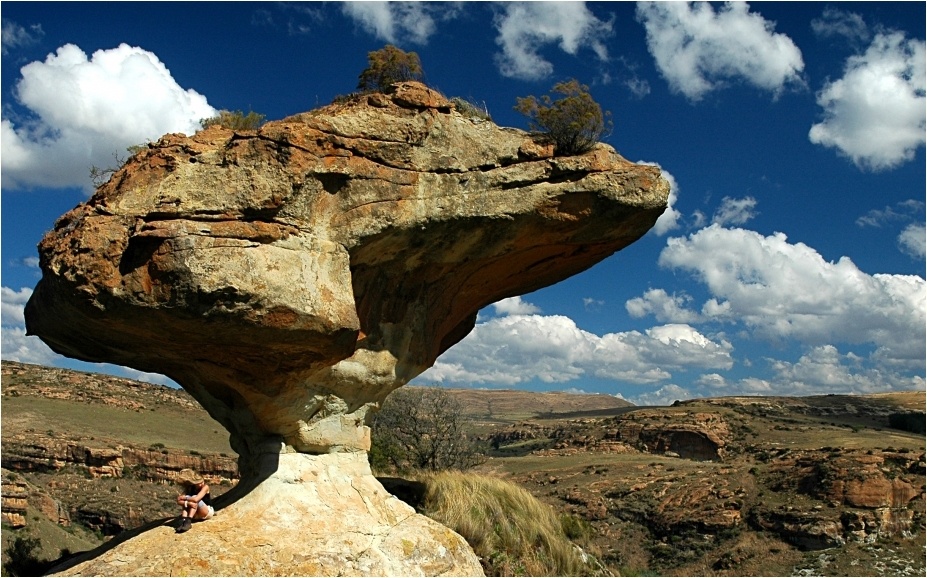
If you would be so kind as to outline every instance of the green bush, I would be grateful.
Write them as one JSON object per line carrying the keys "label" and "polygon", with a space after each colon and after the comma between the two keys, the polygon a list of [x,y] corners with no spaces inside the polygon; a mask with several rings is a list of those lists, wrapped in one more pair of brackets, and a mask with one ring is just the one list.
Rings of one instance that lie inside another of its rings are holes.
{"label": "green bush", "polygon": [[206,119],[201,119],[200,123],[203,129],[216,125],[232,130],[255,130],[264,124],[265,119],[265,115],[256,113],[250,110],[246,115],[241,110],[236,111],[220,110],[217,115]]}
{"label": "green bush", "polygon": [[406,52],[392,45],[387,45],[381,49],[368,53],[368,67],[359,74],[358,90],[365,91],[384,91],[391,85],[398,82],[417,80],[422,80],[423,73],[419,56],[414,52]]}
{"label": "green bush", "polygon": [[590,151],[606,132],[611,130],[610,113],[604,113],[599,105],[588,92],[588,87],[575,80],[555,84],[551,91],[562,96],[555,100],[548,95],[542,96],[540,100],[533,96],[518,98],[515,110],[527,116],[530,120],[531,129],[543,132],[554,143],[556,155],[577,155]]}

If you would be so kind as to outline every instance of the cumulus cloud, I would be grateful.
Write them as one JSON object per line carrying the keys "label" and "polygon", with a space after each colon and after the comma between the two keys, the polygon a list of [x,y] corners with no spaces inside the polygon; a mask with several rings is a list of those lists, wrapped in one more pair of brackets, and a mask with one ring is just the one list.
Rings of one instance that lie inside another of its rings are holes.
{"label": "cumulus cloud", "polygon": [[2,39],[2,55],[5,56],[12,50],[21,47],[29,46],[35,44],[45,35],[40,24],[31,25],[28,29],[12,21],[6,20],[2,20],[2,32],[0,32],[0,39]]}
{"label": "cumulus cloud", "polygon": [[852,56],[846,61],[843,78],[827,83],[817,94],[817,103],[823,110],[823,121],[812,126],[808,136],[812,143],[834,148],[847,157],[860,169],[876,171],[890,169],[914,158],[915,150],[924,144],[927,115],[925,43],[916,39],[906,39],[902,32],[878,33],[864,54]]}
{"label": "cumulus cloud", "polygon": [[905,253],[915,258],[923,260],[925,257],[925,244],[927,244],[927,235],[925,235],[925,224],[910,224],[899,234],[898,241],[899,247]]}
{"label": "cumulus cloud", "polygon": [[750,12],[747,3],[726,3],[716,11],[709,3],[657,2],[639,2],[637,8],[637,16],[646,29],[648,47],[661,73],[675,92],[680,92],[693,101],[701,100],[705,94],[723,87],[729,81],[744,81],[756,87],[778,95],[789,85],[803,85],[801,74],[804,67],[801,52],[787,35],[774,32],[774,25],[757,13]]}
{"label": "cumulus cloud", "polygon": [[2,139],[2,186],[8,188],[90,186],[88,171],[91,165],[105,167],[114,165],[113,154],[125,156],[126,147],[155,139],[169,132],[194,133],[199,126],[199,120],[216,114],[204,97],[191,89],[185,90],[178,85],[162,62],[151,52],[124,44],[114,49],[96,51],[90,59],[78,46],[67,44],[48,56],[44,62],[36,61],[23,67],[15,92],[17,101],[31,113],[23,119],[3,118],[0,128]]}
{"label": "cumulus cloud", "polygon": [[795,363],[777,360],[770,360],[775,375],[773,379],[777,393],[787,395],[810,395],[834,392],[862,394],[896,390],[923,390],[926,382],[922,376],[907,376],[882,368],[865,366],[862,358],[852,353],[842,354],[834,345],[825,345],[812,348]]}
{"label": "cumulus cloud", "polygon": [[540,313],[540,308],[535,305],[525,301],[519,296],[507,298],[493,304],[493,306],[497,315],[524,315]]}
{"label": "cumulus cloud", "polygon": [[757,201],[752,197],[747,197],[739,199],[724,197],[721,204],[712,217],[712,223],[723,226],[726,225],[742,225],[756,216],[755,208]]}
{"label": "cumulus cloud", "polygon": [[399,43],[406,40],[423,46],[436,31],[435,17],[443,20],[455,17],[458,11],[457,6],[453,3],[395,2],[346,2],[341,5],[343,13],[357,22],[365,31],[386,42]]}
{"label": "cumulus cloud", "polygon": [[659,322],[686,323],[694,323],[702,320],[702,316],[687,307],[692,302],[692,298],[683,292],[678,294],[669,295],[664,289],[650,289],[641,297],[631,299],[626,302],[626,309],[633,318],[640,318],[653,314]]}
{"label": "cumulus cloud", "polygon": [[[819,253],[802,243],[790,244],[783,233],[765,236],[755,232],[712,225],[685,238],[670,238],[660,256],[659,264],[666,268],[686,270],[707,286],[713,297],[702,306],[701,314],[706,318],[741,322],[761,336],[774,340],[796,339],[807,345],[821,345],[833,342],[875,344],[876,355],[884,361],[923,368],[927,319],[927,291],[923,277],[909,275],[865,274],[846,256],[835,263],[825,261]],[[649,306],[655,313],[663,296],[652,296],[650,292],[640,299],[645,303],[631,305],[644,313]]]}
{"label": "cumulus cloud", "polygon": [[538,53],[547,44],[557,43],[564,52],[576,56],[581,49],[590,49],[601,62],[607,60],[608,54],[604,39],[612,34],[612,22],[599,20],[586,6],[584,2],[515,2],[502,4],[493,22],[499,34],[496,41],[503,51],[495,58],[502,76],[526,80],[540,80],[553,73],[553,65]]}
{"label": "cumulus cloud", "polygon": [[663,214],[658,218],[652,230],[657,236],[662,236],[670,231],[679,227],[679,220],[682,214],[675,207],[678,197],[678,185],[676,180],[672,174],[657,163],[646,161],[638,161],[637,164],[644,165],[655,166],[659,168],[663,177],[667,180],[670,186],[670,191],[667,202],[667,207]]}
{"label": "cumulus cloud", "polygon": [[730,342],[710,340],[688,325],[674,324],[652,328],[644,333],[633,331],[599,336],[578,328],[573,320],[564,316],[511,315],[492,319],[477,325],[466,338],[443,354],[432,368],[423,373],[420,380],[469,384],[489,384],[510,386],[536,379],[548,383],[562,383],[585,377],[591,377],[639,384],[659,382],[671,378],[670,370],[684,370],[694,367],[704,369],[729,369],[732,365]]}

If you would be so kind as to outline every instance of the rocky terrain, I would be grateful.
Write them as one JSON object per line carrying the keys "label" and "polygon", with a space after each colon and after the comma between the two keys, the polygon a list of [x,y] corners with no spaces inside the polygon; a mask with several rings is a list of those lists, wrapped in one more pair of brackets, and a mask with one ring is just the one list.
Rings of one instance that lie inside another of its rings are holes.
{"label": "rocky terrain", "polygon": [[[570,535],[615,575],[840,575],[919,576],[924,574],[924,434],[890,427],[903,415],[917,415],[923,425],[924,392],[858,396],[826,396],[803,398],[723,398],[680,402],[671,407],[639,408],[606,396],[463,390],[451,390],[472,420],[472,427],[491,447],[489,458],[479,469],[517,482],[573,520]],[[219,427],[184,391],[105,376],[2,362],[2,445],[4,546],[15,536],[41,536],[46,558],[56,558],[63,547],[76,552],[174,514],[172,476],[180,467],[194,467],[205,473],[219,494],[232,488],[237,478],[234,454],[217,432]],[[167,419],[176,425],[164,431],[155,429]],[[98,420],[80,419],[89,408]]]}

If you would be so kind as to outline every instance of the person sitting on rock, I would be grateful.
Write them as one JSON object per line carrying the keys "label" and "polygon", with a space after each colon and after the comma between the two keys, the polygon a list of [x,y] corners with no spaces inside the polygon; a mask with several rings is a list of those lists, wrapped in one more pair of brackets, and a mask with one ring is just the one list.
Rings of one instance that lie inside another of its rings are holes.
{"label": "person sitting on rock", "polygon": [[211,518],[214,514],[214,509],[211,505],[210,489],[203,477],[198,475],[191,469],[182,469],[177,476],[178,484],[184,488],[184,494],[177,496],[177,503],[182,506],[181,523],[176,529],[177,534],[191,530],[193,520],[205,520]]}

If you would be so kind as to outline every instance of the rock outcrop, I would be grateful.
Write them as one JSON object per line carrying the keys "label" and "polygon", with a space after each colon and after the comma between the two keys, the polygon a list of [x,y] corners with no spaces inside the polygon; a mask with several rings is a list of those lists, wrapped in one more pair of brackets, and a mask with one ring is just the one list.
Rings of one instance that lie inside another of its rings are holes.
{"label": "rock outcrop", "polygon": [[[235,132],[215,126],[191,137],[168,135],[133,157],[88,201],[63,216],[39,245],[43,276],[26,308],[27,328],[61,354],[89,361],[105,361],[169,375],[189,392],[230,432],[232,446],[240,457],[241,499],[228,509],[249,511],[265,483],[302,491],[305,484],[280,482],[280,461],[321,459],[340,452],[361,457],[369,447],[367,416],[392,391],[431,366],[437,357],[472,330],[479,309],[498,300],[547,286],[590,267],[643,236],[665,209],[669,186],[656,167],[631,164],[605,144],[577,157],[554,157],[550,146],[532,135],[461,115],[447,99],[419,84],[405,82],[386,94],[368,95],[270,123],[257,131]],[[318,522],[317,514],[297,522],[307,512],[294,512],[279,529],[258,518],[243,518],[269,532],[289,532]],[[319,479],[318,483],[363,487],[370,473],[354,469],[354,474]],[[412,541],[422,551],[456,551],[432,533],[433,545]],[[460,575],[480,571],[474,558],[449,570]],[[419,567],[445,568],[441,556]],[[178,567],[159,566],[154,572],[174,573]],[[404,572],[388,564],[372,571]],[[271,572],[272,566],[254,565],[255,572]],[[339,571],[365,572],[360,564]],[[235,573],[251,567],[233,564]],[[225,520],[240,514],[222,511]]]}
{"label": "rock outcrop", "polygon": [[177,473],[186,468],[195,469],[211,483],[238,479],[237,463],[233,457],[211,454],[192,455],[176,449],[143,449],[120,445],[116,447],[93,447],[79,441],[61,440],[37,433],[26,434],[15,434],[4,439],[2,462],[4,468],[16,471],[54,472],[69,466],[76,467],[83,471],[91,478],[124,477],[129,471],[136,478],[159,483],[171,484],[175,483]]}

